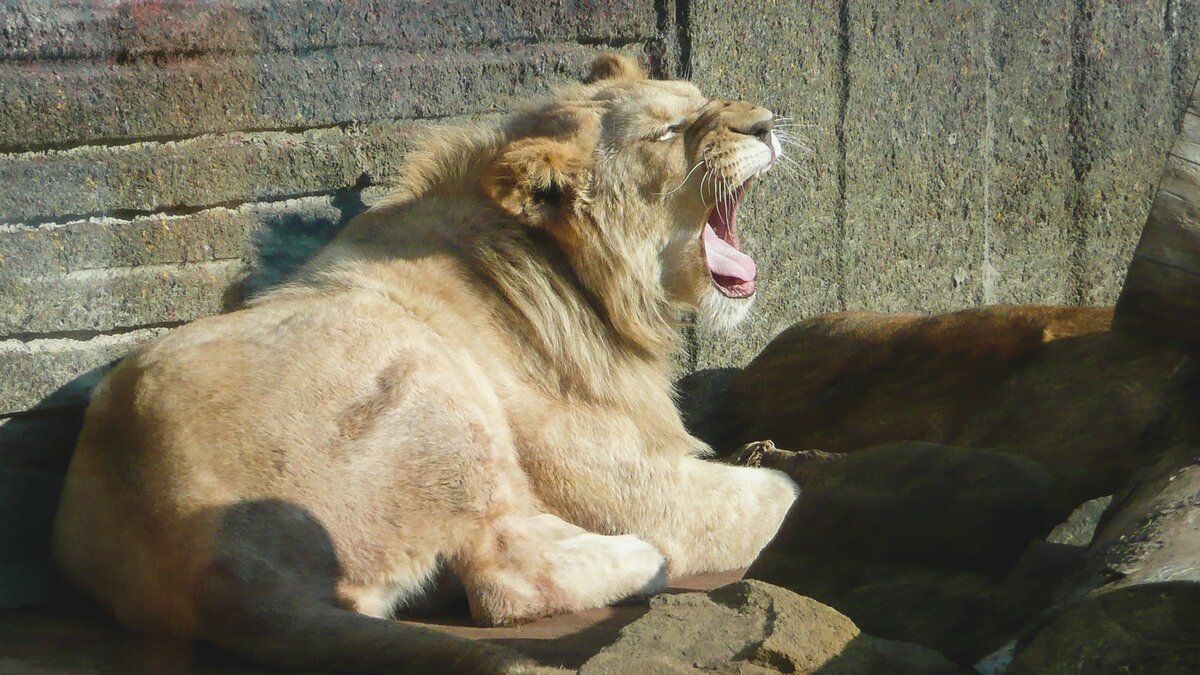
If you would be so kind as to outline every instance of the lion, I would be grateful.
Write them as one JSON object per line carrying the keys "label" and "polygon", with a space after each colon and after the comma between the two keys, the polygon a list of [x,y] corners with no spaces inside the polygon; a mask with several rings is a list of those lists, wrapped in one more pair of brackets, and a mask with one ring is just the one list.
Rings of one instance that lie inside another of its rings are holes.
{"label": "lion", "polygon": [[738,245],[735,211],[749,184],[782,156],[771,111],[753,104],[705,97],[689,82],[649,80],[635,61],[615,54],[596,59],[588,77],[493,128],[432,130],[407,160],[396,192],[356,218],[288,283],[249,301],[243,309],[179,327],[122,360],[95,391],[67,476],[54,532],[55,557],[66,575],[134,629],[203,640],[266,664],[368,672],[499,671],[523,663],[516,652],[388,620],[393,613],[421,601],[446,574],[460,584],[473,618],[484,625],[511,624],[646,596],[663,588],[669,576],[746,567],[771,540],[799,491],[782,472],[707,462],[708,447],[685,430],[674,402],[670,362],[681,310],[693,307],[708,324],[732,327],[745,316],[755,293],[755,263]]}

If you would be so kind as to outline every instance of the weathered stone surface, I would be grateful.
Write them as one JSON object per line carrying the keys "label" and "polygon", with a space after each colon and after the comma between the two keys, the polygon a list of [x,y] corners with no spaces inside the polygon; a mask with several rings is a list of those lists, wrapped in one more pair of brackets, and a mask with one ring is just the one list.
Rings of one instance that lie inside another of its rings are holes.
{"label": "weathered stone surface", "polygon": [[0,156],[0,182],[24,187],[0,194],[0,220],[16,221],[103,214],[113,211],[155,211],[178,207],[202,207],[226,203],[290,197],[352,186],[364,178],[378,182],[394,175],[405,150],[410,147],[415,127],[412,123],[388,123],[347,130],[325,129],[296,133],[272,132],[201,137],[177,142],[85,147],[71,150]]}
{"label": "weathered stone surface", "polygon": [[802,316],[839,308],[839,255],[841,234],[838,219],[839,153],[837,135],[840,93],[838,15],[833,5],[776,1],[756,3],[752,12],[737,3],[703,0],[689,2],[691,63],[694,79],[707,95],[749,100],[767,106],[786,119],[779,128],[794,140],[784,144],[786,159],[756,185],[740,207],[739,222],[742,246],[759,264],[758,298],[752,318],[732,335],[698,331],[695,344],[698,368],[744,364],[776,334]]}
{"label": "weathered stone surface", "polygon": [[1183,119],[1183,127],[1173,144],[1119,299],[1114,322],[1119,329],[1155,334],[1191,347],[1200,346],[1200,265],[1200,82],[1194,89]]}
{"label": "weathered stone surface", "polygon": [[918,440],[1022,455],[1045,466],[1056,481],[1047,516],[1060,521],[1085,500],[1115,492],[1146,459],[1137,447],[1138,439],[1160,402],[1164,383],[1183,357],[1180,350],[1162,342],[1107,330],[1112,310],[1080,308],[1005,307],[1001,306],[933,316],[850,313],[813,318],[786,331],[735,378],[730,399],[741,424],[739,443],[771,438],[779,447],[849,452],[893,442]]}
{"label": "weathered stone surface", "polygon": [[77,435],[82,425],[83,408],[67,408],[58,410],[0,418],[0,468],[29,469],[56,472],[64,471],[75,444]]}
{"label": "weathered stone surface", "polygon": [[1042,506],[1051,485],[1050,476],[1035,462],[994,452],[941,446],[927,443],[902,443],[859,451],[841,459],[808,466],[793,475],[801,486],[801,499],[784,522],[770,547],[805,553],[911,562],[1006,573],[1024,552],[1032,538],[1047,528]]}
{"label": "weathered stone surface", "polygon": [[1194,348],[1200,344],[1200,334],[1195,330],[1200,324],[1200,295],[1195,290],[1200,287],[1200,275],[1174,266],[1137,255],[1131,262],[1127,279],[1121,293],[1116,329],[1133,333],[1155,335]]}
{"label": "weathered stone surface", "polygon": [[874,672],[905,674],[959,673],[959,669],[935,652],[918,646],[881,640],[862,634],[852,621],[819,602],[761,582],[750,581],[733,584],[710,592],[658,596],[652,600],[650,612],[623,629],[619,638],[582,666],[581,675],[636,672],[690,673],[698,670],[717,673],[820,673],[829,675]]}
{"label": "weathered stone surface", "polygon": [[1015,640],[1007,643],[986,656],[974,665],[974,669],[981,675],[1002,675],[1013,659],[1016,644]]}
{"label": "weathered stone surface", "polygon": [[1094,673],[1117,673],[1137,675],[1190,675],[1200,671],[1200,637],[1195,629],[1200,623],[1200,585],[1193,582],[1165,582],[1127,587],[1090,597],[1064,611],[1020,649],[1005,675],[1039,675],[1043,673],[1060,673],[1064,675],[1090,675]]}
{"label": "weathered stone surface", "polygon": [[[783,54],[804,64],[814,78],[793,77],[791,87],[765,91],[788,104],[796,97],[824,106],[811,120],[822,126],[814,134],[817,178],[835,177],[831,191],[821,181],[785,196],[782,203],[803,202],[772,217],[797,233],[796,217],[816,226],[799,237],[776,230],[762,271],[786,281],[783,294],[764,283],[759,316],[736,338],[697,337],[698,367],[739,365],[789,318],[835,308],[943,310],[987,302],[1108,304],[1115,298],[1162,161],[1200,62],[1200,6],[1153,0],[1120,4],[1058,0],[1031,5],[965,1],[948,5],[917,5],[899,2],[778,8],[771,4],[753,13],[715,3],[691,3],[692,63],[699,82],[733,82],[734,88],[758,94],[762,86],[742,83],[771,78]],[[772,18],[819,13],[824,19],[794,23],[814,30],[791,32],[807,42],[799,55],[773,48],[773,40],[790,38]],[[757,35],[745,49],[737,35]],[[835,179],[844,164],[844,181]]]}
{"label": "weathered stone surface", "polygon": [[1195,524],[1200,517],[1200,417],[1200,366],[1190,357],[1172,379],[1158,416],[1141,439],[1141,451],[1159,462],[1136,475],[1130,484],[1115,496],[1088,550],[1084,569],[1058,595],[1058,605],[1018,643],[1012,673],[1067,672],[1191,673],[1200,669],[1200,641],[1194,628],[1200,620],[1200,534]]}
{"label": "weathered stone surface", "polygon": [[536,44],[467,52],[412,53],[389,48],[365,48],[252,56],[219,54],[160,63],[156,59],[128,64],[104,64],[68,62],[0,63],[0,94],[7,104],[0,111],[0,147],[11,149],[69,146],[83,142],[190,136],[243,129],[279,129],[327,126],[336,124],[505,111],[529,97],[546,94],[554,84],[580,77],[601,47],[567,44]]}
{"label": "weathered stone surface", "polygon": [[1091,542],[1102,516],[1112,500],[1112,495],[1095,498],[1083,503],[1063,522],[1056,526],[1045,538],[1047,542],[1068,545],[1084,547],[1088,546]]}
{"label": "weathered stone surface", "polygon": [[245,274],[245,262],[235,259],[175,265],[149,265],[123,269],[82,270],[62,275],[23,278],[11,282],[0,290],[0,335],[24,335],[79,331],[108,331],[112,329],[189,321],[218,313],[236,304],[240,297],[227,297],[227,293]]}
{"label": "weathered stone surface", "polygon": [[985,246],[981,275],[984,302],[1058,304],[1075,300],[1071,271],[1064,261],[1069,259],[1073,246],[1069,224],[1072,214],[1070,196],[1074,194],[1075,177],[1071,162],[1070,108],[1071,104],[1071,34],[1077,3],[1072,0],[1055,0],[1051,2],[1025,3],[992,2],[993,14],[987,65],[992,83],[985,101],[983,210]]}
{"label": "weathered stone surface", "polygon": [[1073,95],[1076,144],[1072,161],[1080,180],[1074,227],[1082,243],[1073,261],[1083,304],[1109,304],[1116,300],[1128,264],[1144,222],[1168,149],[1200,66],[1195,51],[1200,35],[1195,29],[1197,8],[1189,3],[1166,3],[1161,0],[1140,0],[1118,3],[1090,0],[1082,4],[1077,73],[1082,82]]}
{"label": "weathered stone surface", "polygon": [[868,308],[888,311],[957,309],[983,301],[984,224],[983,147],[987,134],[989,4],[968,0],[919,6],[900,0],[861,6],[852,2],[849,8],[849,53],[846,69],[850,82],[845,121],[846,153],[844,295],[848,309]]}
{"label": "weathered stone surface", "polygon": [[0,340],[0,372],[5,376],[0,381],[0,416],[33,408],[75,408],[86,402],[91,390],[107,370],[107,366],[127,353],[134,347],[165,332],[163,328],[149,328],[116,335],[102,335],[86,340],[61,339],[17,340]]}
{"label": "weathered stone surface", "polygon": [[1060,584],[1077,566],[1080,558],[1078,548],[1034,543],[1010,573],[1003,577],[947,566],[926,566],[868,559],[854,555],[847,556],[801,553],[784,546],[769,546],[747,572],[747,577],[779,585],[827,604],[851,618],[863,630],[878,637],[920,644],[933,648],[959,663],[970,664],[996,649],[1041,612]]}
{"label": "weathered stone surface", "polygon": [[504,43],[525,43],[571,39],[589,42],[611,41],[655,35],[657,17],[654,3],[646,0],[605,0],[601,2],[516,0],[501,6],[471,3],[428,3],[417,0],[274,0],[269,3],[212,2],[208,3],[97,3],[86,0],[8,0],[0,25],[0,54],[9,59],[137,59],[161,55],[314,50],[334,47],[401,46],[416,52],[450,46],[487,46]]}
{"label": "weathered stone surface", "polygon": [[294,228],[301,237],[310,222],[328,228],[344,220],[348,209],[327,195],[266,203],[251,203],[232,208],[218,207],[186,215],[155,215],[126,219],[102,217],[43,226],[9,226],[0,230],[0,279],[48,275],[78,271],[169,263],[202,262],[250,257],[255,251],[255,241],[264,228]]}
{"label": "weathered stone surface", "polygon": [[1200,531],[1195,527],[1200,514],[1200,417],[1200,366],[1194,358],[1189,358],[1173,377],[1158,417],[1141,439],[1142,453],[1158,459],[1156,464],[1137,475],[1123,491],[1115,496],[1108,515],[1096,535],[1089,554],[1096,568],[1094,578],[1104,580],[1101,590],[1168,581],[1188,581],[1200,585]]}

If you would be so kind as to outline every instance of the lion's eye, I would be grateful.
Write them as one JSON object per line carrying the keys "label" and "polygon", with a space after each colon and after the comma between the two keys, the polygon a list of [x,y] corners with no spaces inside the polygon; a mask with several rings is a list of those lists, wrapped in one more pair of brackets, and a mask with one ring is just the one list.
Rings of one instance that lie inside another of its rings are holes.
{"label": "lion's eye", "polygon": [[654,140],[661,141],[669,140],[677,136],[681,131],[684,125],[680,124],[675,124],[670,126],[662,133],[657,136]]}

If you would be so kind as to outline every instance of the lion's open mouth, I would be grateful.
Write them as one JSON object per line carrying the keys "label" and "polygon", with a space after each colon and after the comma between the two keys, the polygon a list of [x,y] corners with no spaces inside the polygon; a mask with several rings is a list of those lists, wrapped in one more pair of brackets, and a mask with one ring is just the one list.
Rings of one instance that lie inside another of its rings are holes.
{"label": "lion's open mouth", "polygon": [[754,260],[738,249],[738,238],[736,228],[736,216],[737,208],[749,184],[749,180],[730,193],[720,198],[709,214],[702,233],[701,244],[704,258],[715,285],[723,295],[733,298],[745,298],[754,294],[755,286],[756,266]]}

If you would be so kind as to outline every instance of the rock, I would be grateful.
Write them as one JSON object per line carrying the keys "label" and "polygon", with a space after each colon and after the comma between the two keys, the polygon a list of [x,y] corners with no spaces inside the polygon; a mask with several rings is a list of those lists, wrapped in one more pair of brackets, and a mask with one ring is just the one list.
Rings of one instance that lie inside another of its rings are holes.
{"label": "rock", "polygon": [[31,409],[80,408],[87,404],[92,390],[115,362],[141,344],[165,333],[168,329],[159,327],[132,330],[115,335],[98,335],[89,339],[49,338],[30,340],[0,340],[0,371],[8,374],[0,384],[0,415],[7,415]]}
{"label": "rock", "polygon": [[1006,578],[1001,579],[976,571],[860,559],[855,557],[797,553],[769,548],[747,572],[748,577],[776,584],[825,603],[852,619],[861,629],[877,637],[926,645],[965,665],[976,661],[1013,637],[1043,609],[1063,580],[1078,566],[1079,554],[1063,556],[1062,548],[1035,544]]}
{"label": "rock", "polygon": [[1162,399],[1163,384],[1182,359],[1181,350],[1147,338],[1110,331],[1111,309],[1095,308],[995,306],[933,316],[855,312],[820,316],[797,324],[780,335],[734,379],[729,399],[736,415],[735,445],[768,438],[783,448],[814,448],[830,452],[854,452],[898,441],[920,441],[999,451],[1041,462],[1055,480],[1049,514],[1059,522],[1083,501],[1117,491],[1136,468],[1154,459],[1138,453],[1138,439]]}
{"label": "rock", "polygon": [[1162,457],[1156,465],[1141,473],[1114,500],[1107,518],[1096,535],[1089,557],[1104,568],[1098,576],[1106,580],[1109,587],[1121,587],[1166,581],[1185,580],[1200,584],[1200,529],[1195,525],[1200,519],[1200,361],[1191,357],[1172,379],[1161,417],[1151,425],[1139,450],[1146,455]]}
{"label": "rock", "polygon": [[970,450],[925,443],[904,443],[859,451],[833,461],[828,453],[807,453],[790,462],[773,447],[762,452],[767,464],[786,471],[801,484],[802,494],[797,507],[792,509],[771,547],[772,552],[785,549],[797,552],[911,562],[1006,573],[1025,550],[1030,540],[1048,526],[1041,508],[1051,485],[1049,475],[1034,462],[992,451]]}
{"label": "rock", "polygon": [[1046,537],[1047,542],[1086,547],[1090,544],[1103,514],[1113,499],[1110,495],[1093,499],[1083,503],[1062,523],[1055,527]]}
{"label": "rock", "polygon": [[317,128],[350,122],[492,112],[512,107],[512,96],[521,101],[548,93],[551,86],[567,82],[582,73],[601,48],[594,45],[537,42],[505,45],[498,49],[470,48],[414,53],[407,48],[408,37],[393,33],[384,43],[354,47],[253,54],[191,54],[186,58],[154,58],[104,66],[85,62],[52,62],[39,68],[9,61],[0,63],[0,88],[5,91],[6,106],[0,112],[0,144],[7,148],[54,145],[64,146],[169,137],[181,138],[250,129]]}
{"label": "rock", "polygon": [[1115,496],[1089,548],[1084,569],[1060,595],[1058,605],[1020,641],[1010,673],[1063,672],[1200,673],[1200,570],[1200,453],[1200,363],[1190,356],[1171,380],[1160,416],[1151,424],[1137,450],[1147,456],[1161,457],[1157,464],[1141,472],[1124,490]]}
{"label": "rock", "polygon": [[1012,662],[1016,644],[1014,640],[1004,645],[975,664],[974,669],[982,675],[1002,675]]}
{"label": "rock", "polygon": [[710,592],[660,596],[651,601],[650,612],[623,629],[617,640],[583,665],[580,675],[636,672],[679,673],[701,671],[719,673],[820,673],[828,675],[881,672],[900,674],[957,673],[959,669],[936,652],[919,646],[882,640],[863,634],[851,620],[819,602],[761,582],[739,582]]}
{"label": "rock", "polygon": [[1017,656],[1004,675],[1036,675],[1044,673],[1090,675],[1096,673],[1119,673],[1135,675],[1191,675],[1200,671],[1200,633],[1195,628],[1200,625],[1200,586],[1194,582],[1167,582],[1126,587],[1092,596],[1065,609],[1025,644],[1019,646]]}

